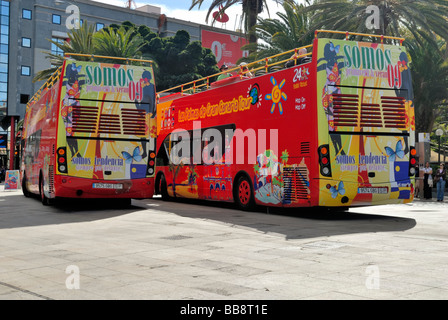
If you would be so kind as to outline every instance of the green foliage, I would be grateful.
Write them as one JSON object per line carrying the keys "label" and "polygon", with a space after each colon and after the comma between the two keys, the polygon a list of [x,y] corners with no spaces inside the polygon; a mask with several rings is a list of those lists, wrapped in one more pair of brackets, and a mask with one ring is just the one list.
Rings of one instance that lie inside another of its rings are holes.
{"label": "green foliage", "polygon": [[[58,43],[49,40],[65,52],[91,54],[118,57],[153,60],[155,64],[156,89],[159,91],[214,74],[219,72],[216,59],[211,50],[203,47],[199,41],[190,41],[190,34],[184,30],[178,31],[173,37],[161,38],[148,27],[143,25],[137,26],[126,20],[122,25],[112,24],[98,32],[94,32],[94,27],[86,23],[78,30],[74,29],[69,35],[70,42]],[[34,81],[45,80],[63,63],[63,57],[47,53],[47,57],[52,60],[53,67],[39,72]],[[88,60],[88,58],[74,57],[78,60]],[[116,60],[101,59],[105,62],[111,62]]]}
{"label": "green foliage", "polygon": [[[412,61],[410,68],[412,76],[414,94],[414,98],[416,125],[416,132],[431,132],[437,117],[439,117],[446,108],[446,102],[448,98],[448,60],[445,55],[446,51],[446,43],[443,41],[437,41],[437,48],[435,48],[423,39],[407,41],[408,50]],[[441,106],[445,103],[445,107]]]}
{"label": "green foliage", "polygon": [[[69,42],[60,43],[48,40],[55,45],[65,53],[71,53],[90,54],[94,53],[94,46],[93,42],[94,26],[84,23],[81,28],[77,29],[73,29],[72,33],[69,34]],[[35,82],[48,79],[57,69],[59,67],[63,65],[64,57],[57,55],[47,53],[47,58],[51,60],[52,66],[48,69],[37,72],[32,82]],[[76,60],[88,60],[88,58],[78,57],[77,56]]]}
{"label": "green foliage", "polygon": [[266,19],[260,18],[256,27],[257,38],[261,40],[257,43],[251,43],[241,48],[251,52],[248,58],[242,58],[241,61],[255,61],[269,57],[299,47],[311,44],[314,36],[315,35],[307,33],[310,27],[310,13],[305,13],[305,7],[296,3],[284,2],[283,6],[285,13],[277,12],[277,18],[273,19]]}
{"label": "green foliage", "polygon": [[184,83],[199,79],[219,72],[216,63],[216,59],[210,49],[203,48],[199,41],[194,41],[190,42],[190,36],[186,31],[180,30],[173,37],[163,38],[156,37],[151,40],[148,45],[148,54],[152,55],[157,62],[159,67],[156,77],[156,86],[159,91]]}
{"label": "green foliage", "polygon": [[[433,32],[445,39],[448,39],[448,25],[446,22],[446,18],[448,11],[448,0],[417,0],[413,1],[405,0],[316,0],[313,4],[307,7],[307,11],[313,12],[312,21],[311,32],[317,29],[337,30],[366,33],[373,33],[400,37],[404,29],[408,31],[416,37],[420,31],[428,32]],[[373,15],[371,12],[367,12],[366,9],[370,5],[374,5],[378,7],[380,11],[380,29],[369,30],[366,25],[366,20]]]}
{"label": "green foliage", "polygon": [[[95,54],[99,55],[115,57],[132,58],[138,59],[142,57],[141,49],[144,43],[142,37],[138,34],[134,34],[134,29],[132,28],[127,29],[123,27],[116,29],[112,28],[99,30],[101,31],[94,33],[94,50]],[[116,60],[107,60],[103,62],[116,62]]]}

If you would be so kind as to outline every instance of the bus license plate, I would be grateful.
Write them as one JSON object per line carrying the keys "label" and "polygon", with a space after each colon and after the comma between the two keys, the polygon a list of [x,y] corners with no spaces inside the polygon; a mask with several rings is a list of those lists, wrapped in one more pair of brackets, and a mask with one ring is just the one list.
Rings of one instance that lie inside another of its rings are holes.
{"label": "bus license plate", "polygon": [[388,192],[388,188],[386,187],[361,187],[363,188],[358,188],[358,193],[361,194],[387,194]]}
{"label": "bus license plate", "polygon": [[123,184],[119,184],[103,183],[93,183],[93,188],[98,189],[123,189]]}

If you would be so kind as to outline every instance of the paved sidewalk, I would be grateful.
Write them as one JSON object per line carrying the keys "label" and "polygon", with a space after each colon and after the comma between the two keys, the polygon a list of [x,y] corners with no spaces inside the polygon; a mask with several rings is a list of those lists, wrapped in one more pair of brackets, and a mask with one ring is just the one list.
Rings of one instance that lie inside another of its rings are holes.
{"label": "paved sidewalk", "polygon": [[132,299],[161,300],[225,300],[406,299],[448,299],[448,203],[427,202],[418,200],[408,205],[393,205],[352,209],[347,213],[319,213],[298,209],[294,210],[264,209],[254,212],[241,212],[226,204],[208,204],[185,202],[164,202],[159,199],[135,200],[130,208],[117,208],[110,204],[69,202],[50,207],[42,206],[37,199],[25,198],[20,191],[0,191],[0,299]]}

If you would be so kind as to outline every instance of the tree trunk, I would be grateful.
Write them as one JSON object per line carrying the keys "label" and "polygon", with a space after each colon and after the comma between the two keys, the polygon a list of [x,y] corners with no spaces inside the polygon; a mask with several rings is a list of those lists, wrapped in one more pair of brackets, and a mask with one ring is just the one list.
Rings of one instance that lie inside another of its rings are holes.
{"label": "tree trunk", "polygon": [[[257,23],[258,14],[260,10],[260,2],[264,0],[245,0],[245,6],[243,2],[243,10],[245,10],[246,16],[246,31],[248,35],[249,43],[255,43],[257,42],[257,38],[256,34],[255,27]],[[253,50],[248,53],[250,53],[255,50]]]}

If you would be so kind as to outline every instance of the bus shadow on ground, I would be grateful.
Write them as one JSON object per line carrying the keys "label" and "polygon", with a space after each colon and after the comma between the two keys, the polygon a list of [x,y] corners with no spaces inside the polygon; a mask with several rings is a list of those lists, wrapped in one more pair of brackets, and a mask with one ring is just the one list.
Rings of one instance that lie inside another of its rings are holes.
{"label": "bus shadow on ground", "polygon": [[24,227],[67,223],[86,222],[107,219],[124,215],[130,214],[134,212],[145,210],[144,208],[121,202],[116,199],[59,199],[49,206],[44,206],[37,197],[33,196],[27,198],[22,195],[8,195],[10,196],[0,197],[0,229]]}
{"label": "bus shadow on ground", "polygon": [[[291,208],[257,207],[252,211],[241,211],[232,203],[217,202],[187,199],[179,199],[164,201],[156,197],[151,200],[158,203],[158,210],[168,211],[184,217],[212,220],[246,228],[252,228],[259,232],[266,233],[282,234],[288,239],[302,239],[338,235],[362,233],[389,232],[397,232],[409,230],[416,226],[416,219],[394,216],[393,212],[389,212],[378,210],[379,214],[370,214],[360,212],[359,208],[352,208],[347,211],[337,211],[324,208]],[[209,210],[216,207],[217,211]]]}

